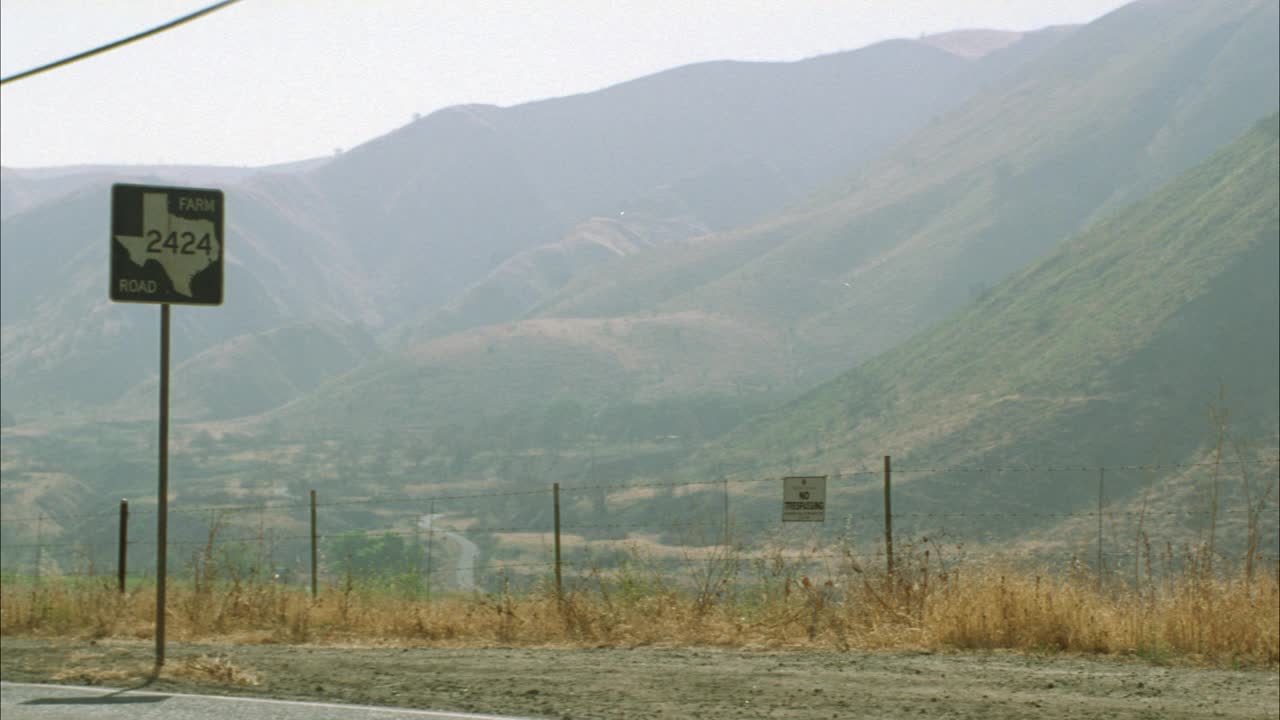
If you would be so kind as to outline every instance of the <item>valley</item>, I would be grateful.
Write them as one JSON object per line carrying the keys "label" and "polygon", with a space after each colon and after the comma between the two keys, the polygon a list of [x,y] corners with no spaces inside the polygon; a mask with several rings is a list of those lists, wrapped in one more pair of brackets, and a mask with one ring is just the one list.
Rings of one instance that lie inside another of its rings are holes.
{"label": "valley", "polygon": [[[616,667],[630,667],[621,647],[660,646],[641,653],[633,694],[663,682],[662,663],[733,664],[745,677],[766,678],[764,649],[1047,651],[1274,667],[1277,626],[1269,614],[1280,559],[1280,13],[1274,0],[1139,0],[1085,24],[1020,31],[968,30],[900,39],[792,62],[690,64],[594,91],[501,107],[464,103],[418,117],[394,131],[323,159],[253,168],[141,165],[4,169],[0,283],[0,566],[7,661],[11,651],[49,665],[84,648],[40,650],[10,636],[50,632],[107,639],[131,660],[145,611],[137,591],[155,578],[159,312],[108,300],[106,236],[111,182],[194,184],[226,188],[226,242],[177,260],[186,279],[225,252],[225,303],[173,312],[168,545],[188,644],[242,632],[269,687],[282,696],[310,696],[304,685],[270,685],[284,667],[269,645],[389,642],[407,634],[425,643],[508,649],[514,663],[533,666],[557,644],[599,644]],[[1005,714],[1086,704],[1085,717],[1169,709],[1084,660],[987,657],[999,673],[974,672],[988,694],[994,676],[1018,676]],[[960,691],[963,658],[857,656],[899,686],[907,674],[938,673],[921,706]],[[823,522],[781,522],[783,477],[825,478]],[[1275,698],[1232,700],[1214,678],[1201,683],[1242,717]],[[713,690],[708,718],[740,710],[712,677],[697,681]],[[890,703],[849,689],[823,700],[833,714],[857,701]],[[590,714],[601,709],[558,688],[554,706]],[[369,677],[383,674],[392,650],[363,650]],[[1068,691],[1034,693],[1066,675],[1088,675]],[[354,702],[393,701],[352,686],[337,696]],[[125,591],[107,601],[123,550]],[[131,234],[123,244],[144,261],[146,239]],[[974,717],[994,706],[964,690]],[[1168,689],[1161,670],[1133,671]],[[440,689],[455,707],[481,707]]]}

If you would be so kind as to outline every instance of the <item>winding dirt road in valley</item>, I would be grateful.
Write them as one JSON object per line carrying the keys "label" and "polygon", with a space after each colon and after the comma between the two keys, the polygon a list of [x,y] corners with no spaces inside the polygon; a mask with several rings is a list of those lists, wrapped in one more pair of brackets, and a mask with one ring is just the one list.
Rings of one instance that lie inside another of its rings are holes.
{"label": "winding dirt road in valley", "polygon": [[439,513],[424,515],[419,519],[419,527],[424,531],[433,532],[444,536],[458,547],[459,552],[455,567],[454,580],[455,589],[464,592],[472,592],[476,589],[475,570],[480,558],[480,550],[475,544],[464,536],[456,532],[443,529],[432,529],[433,521],[443,516]]}

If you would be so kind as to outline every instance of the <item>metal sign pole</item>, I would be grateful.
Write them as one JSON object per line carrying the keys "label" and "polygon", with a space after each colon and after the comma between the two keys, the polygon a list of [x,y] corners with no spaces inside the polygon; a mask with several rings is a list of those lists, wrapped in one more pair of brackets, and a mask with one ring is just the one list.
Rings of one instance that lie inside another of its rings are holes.
{"label": "metal sign pole", "polygon": [[159,486],[158,493],[156,591],[156,618],[155,622],[156,670],[163,666],[165,658],[165,610],[167,567],[167,517],[168,495],[168,442],[169,396],[170,326],[170,304],[161,304],[161,337],[158,463]]}

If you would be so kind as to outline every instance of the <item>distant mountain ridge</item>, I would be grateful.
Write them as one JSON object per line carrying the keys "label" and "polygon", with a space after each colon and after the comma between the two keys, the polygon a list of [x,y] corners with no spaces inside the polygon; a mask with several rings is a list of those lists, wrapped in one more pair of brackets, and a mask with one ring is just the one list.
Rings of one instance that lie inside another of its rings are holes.
{"label": "distant mountain ridge", "polygon": [[[378,359],[298,407],[298,420],[308,425],[336,415],[325,408],[351,404],[372,423],[408,396],[466,398],[437,417],[471,417],[570,393],[589,406],[610,403],[620,396],[644,400],[709,393],[736,395],[755,393],[798,394],[898,344],[962,307],[1001,279],[1054,250],[1062,241],[1195,165],[1277,107],[1280,73],[1277,4],[1269,1],[1208,3],[1174,0],[1127,6],[1069,34],[893,147],[885,156],[811,197],[761,221],[620,256],[590,273],[579,274],[512,324],[465,331],[502,342],[467,344],[471,352],[438,353],[432,348],[457,345],[430,325],[401,352]],[[636,343],[653,341],[649,335],[628,336],[617,329],[650,320],[662,322],[663,369],[652,377],[636,372],[620,382],[616,357],[644,356]],[[531,363],[523,384],[521,358],[550,357],[585,346],[615,348],[610,356],[574,356],[559,367]],[[489,393],[490,382],[469,373],[481,367],[502,367],[504,393]],[[404,422],[429,424],[440,406],[419,414],[410,407],[390,413]],[[463,366],[473,389],[461,395],[446,380]],[[737,328],[732,351],[714,352],[724,327]]]}
{"label": "distant mountain ridge", "polygon": [[147,166],[91,165],[43,168],[0,168],[0,218],[5,218],[44,202],[68,196],[84,188],[117,182],[122,178],[148,176],[168,184],[206,187],[240,183],[255,175],[299,172],[315,168],[327,162],[328,157],[260,167],[169,165]]}
{"label": "distant mountain ridge", "polygon": [[960,56],[971,58],[980,57],[1005,47],[1021,39],[1025,33],[1010,31],[976,29],[951,31],[922,37],[921,41]]}
{"label": "distant mountain ridge", "polygon": [[[919,133],[848,184],[791,215],[720,237],[669,249],[663,258],[648,256],[569,288],[538,311],[544,315],[613,314],[654,306],[666,309],[697,307],[731,315],[744,312],[794,327],[818,365],[837,370],[865,355],[892,344],[966,300],[973,289],[1018,268],[1100,214],[1142,194],[1198,161],[1276,107],[1275,3],[1231,3],[1227,9],[1195,3],[1169,3],[1126,7],[1073,34],[1005,83],[988,90]],[[1189,38],[1186,45],[1168,45],[1162,38],[1136,43],[1146,25]],[[898,329],[867,327],[868,313],[880,315]],[[1153,87],[1151,78],[1164,76],[1170,84]],[[1213,67],[1225,76],[1204,75]]]}
{"label": "distant mountain ridge", "polygon": [[[1005,49],[971,61],[916,41],[897,41],[794,63],[711,63],[674,70],[593,93],[506,108],[467,105],[436,112],[381,138],[314,164],[268,172],[202,167],[179,177],[164,168],[134,168],[125,176],[4,169],[5,205],[14,208],[3,224],[3,403],[26,417],[104,407],[153,372],[152,327],[145,308],[108,306],[103,299],[107,184],[122,180],[156,184],[228,182],[227,299],[223,308],[178,313],[174,357],[178,362],[235,337],[298,323],[364,323],[376,332],[399,326],[458,330],[517,317],[610,255],[575,253],[567,275],[550,267],[563,261],[578,229],[627,212],[636,247],[671,241],[758,217],[869,161],[935,116],[1054,43],[1060,34],[1032,34]],[[492,286],[517,293],[469,316],[467,294],[493,273]],[[112,378],[106,385],[91,379],[90,368]],[[525,265],[504,262],[529,252]]]}

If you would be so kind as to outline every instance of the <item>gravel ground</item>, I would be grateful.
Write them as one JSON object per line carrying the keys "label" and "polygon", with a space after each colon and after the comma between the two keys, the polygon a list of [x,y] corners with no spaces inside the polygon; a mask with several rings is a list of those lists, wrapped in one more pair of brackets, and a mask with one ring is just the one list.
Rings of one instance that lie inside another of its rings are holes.
{"label": "gravel ground", "polygon": [[[792,652],[697,649],[358,648],[307,646],[184,644],[169,645],[167,666],[180,675],[151,683],[151,690],[269,697],[560,718],[695,718],[706,720],[737,718],[1087,718],[1280,718],[1280,675],[1274,670],[1229,670],[1155,666],[1139,661],[1008,654],[936,654],[889,652]],[[0,678],[13,681],[116,685],[142,681],[152,661],[153,646],[149,642],[44,640],[0,637]],[[231,668],[257,678],[257,685],[236,682]]]}

